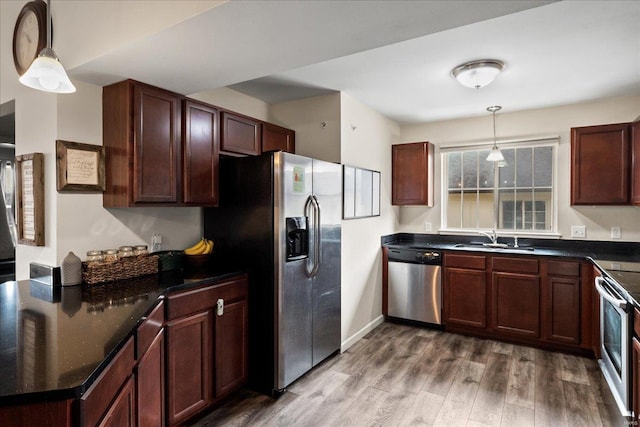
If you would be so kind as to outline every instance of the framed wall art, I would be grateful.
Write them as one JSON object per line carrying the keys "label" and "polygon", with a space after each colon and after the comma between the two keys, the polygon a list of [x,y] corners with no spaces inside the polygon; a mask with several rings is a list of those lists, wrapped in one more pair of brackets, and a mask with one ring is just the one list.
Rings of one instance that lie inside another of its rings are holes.
{"label": "framed wall art", "polygon": [[372,170],[343,165],[343,219],[352,219],[376,216],[380,216],[380,172]]}
{"label": "framed wall art", "polygon": [[59,140],[56,141],[56,150],[57,188],[58,192],[76,192],[80,191],[89,192],[103,192],[105,188],[104,155],[104,150],[102,146]]}
{"label": "framed wall art", "polygon": [[33,153],[16,156],[16,209],[18,236],[18,243],[34,246],[44,246],[44,155],[41,153]]}

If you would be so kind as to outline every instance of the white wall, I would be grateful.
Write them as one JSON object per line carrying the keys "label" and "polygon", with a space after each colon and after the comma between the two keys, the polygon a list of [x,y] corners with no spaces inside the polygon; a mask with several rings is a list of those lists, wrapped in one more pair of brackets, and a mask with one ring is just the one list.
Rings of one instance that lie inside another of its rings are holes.
{"label": "white wall", "polygon": [[[605,99],[585,103],[510,113],[506,105],[501,113],[496,116],[496,129],[498,141],[550,135],[559,136],[557,189],[558,195],[558,230],[564,239],[570,238],[570,226],[575,225],[585,225],[587,229],[586,240],[610,240],[610,230],[612,226],[620,226],[622,231],[620,240],[640,242],[640,207],[570,206],[570,128],[575,127],[634,121],[640,114],[640,97],[632,96]],[[397,231],[424,233],[424,222],[432,222],[435,233],[441,223],[441,193],[440,158],[438,148],[468,142],[486,142],[492,140],[493,131],[491,117],[489,113],[481,117],[402,126],[400,142],[431,141],[436,147],[434,207],[402,207],[400,211],[400,223]]]}
{"label": "white wall", "polygon": [[348,165],[381,171],[381,192],[380,197],[381,215],[377,217],[343,220],[342,225],[342,334],[343,350],[347,348],[382,320],[382,255],[380,247],[380,236],[394,233],[397,223],[398,209],[391,206],[391,145],[398,142],[400,131],[399,125],[374,111],[345,93],[341,93],[341,135],[340,142],[341,162]]}
{"label": "white wall", "polygon": [[332,162],[341,162],[340,143],[341,132],[340,127],[341,112],[340,107],[340,93],[329,94],[271,105],[269,121],[294,130],[296,134],[296,153],[302,155]]}

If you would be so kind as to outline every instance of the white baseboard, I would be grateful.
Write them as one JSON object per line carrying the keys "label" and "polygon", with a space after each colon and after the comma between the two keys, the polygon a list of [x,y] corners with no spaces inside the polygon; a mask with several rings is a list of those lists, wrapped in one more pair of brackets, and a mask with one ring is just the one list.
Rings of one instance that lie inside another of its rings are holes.
{"label": "white baseboard", "polygon": [[381,315],[376,318],[360,330],[354,334],[342,343],[341,348],[341,353],[346,351],[350,347],[371,331],[384,322],[384,317],[385,316]]}

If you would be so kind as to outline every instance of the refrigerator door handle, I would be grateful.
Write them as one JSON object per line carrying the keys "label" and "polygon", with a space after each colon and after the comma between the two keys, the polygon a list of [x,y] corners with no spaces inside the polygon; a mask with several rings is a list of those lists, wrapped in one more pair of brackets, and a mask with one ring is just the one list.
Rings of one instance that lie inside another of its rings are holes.
{"label": "refrigerator door handle", "polygon": [[[320,220],[321,210],[320,205],[315,195],[311,194],[309,197],[305,205],[305,215],[312,219],[313,247],[313,256],[308,258],[305,268],[308,277],[313,277],[316,275],[320,265]],[[313,211],[313,215],[311,215],[311,211]]]}

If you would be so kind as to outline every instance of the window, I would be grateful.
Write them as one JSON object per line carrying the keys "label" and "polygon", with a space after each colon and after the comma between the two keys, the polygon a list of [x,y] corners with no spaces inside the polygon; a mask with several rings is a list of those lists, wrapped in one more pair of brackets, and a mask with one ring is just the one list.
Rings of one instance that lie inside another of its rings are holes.
{"label": "window", "polygon": [[515,147],[500,148],[506,160],[502,162],[490,162],[485,160],[491,148],[456,149],[448,150],[443,147],[443,187],[443,229],[495,229],[505,231],[548,233],[553,231],[553,167],[555,160],[556,145],[547,141],[543,144],[527,145],[520,143]]}

